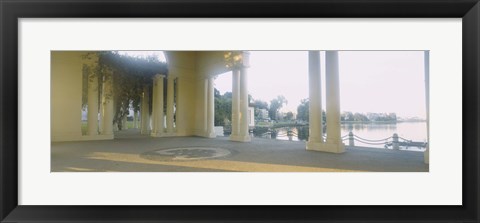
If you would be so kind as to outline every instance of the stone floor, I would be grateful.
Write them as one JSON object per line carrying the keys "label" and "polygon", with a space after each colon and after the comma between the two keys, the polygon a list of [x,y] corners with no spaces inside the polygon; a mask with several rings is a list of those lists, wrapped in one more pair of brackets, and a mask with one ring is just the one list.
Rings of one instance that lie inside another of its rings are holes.
{"label": "stone floor", "polygon": [[139,135],[136,130],[126,130],[116,133],[115,140],[95,141],[67,142],[52,143],[51,166],[51,172],[74,172],[79,171],[108,172],[219,172],[223,171],[258,172],[395,172],[429,172],[429,166],[423,162],[423,153],[419,152],[357,147],[347,147],[344,154],[335,154],[305,150],[305,142],[276,140],[257,138],[253,138],[251,143],[242,143],[229,141],[227,137],[219,137],[212,139],[197,137],[175,137],[155,138]]}

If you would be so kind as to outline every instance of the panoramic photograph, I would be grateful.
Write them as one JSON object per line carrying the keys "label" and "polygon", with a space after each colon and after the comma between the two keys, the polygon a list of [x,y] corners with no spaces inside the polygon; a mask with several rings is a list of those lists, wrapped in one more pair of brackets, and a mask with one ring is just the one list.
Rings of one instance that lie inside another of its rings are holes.
{"label": "panoramic photograph", "polygon": [[109,51],[51,51],[51,125],[51,172],[429,172],[429,51],[361,51],[329,50],[303,51],[129,51],[113,50]]}

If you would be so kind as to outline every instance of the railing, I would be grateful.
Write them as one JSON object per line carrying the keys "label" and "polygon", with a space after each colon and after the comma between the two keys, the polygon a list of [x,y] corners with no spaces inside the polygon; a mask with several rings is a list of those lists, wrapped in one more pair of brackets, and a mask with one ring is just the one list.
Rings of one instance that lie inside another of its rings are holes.
{"label": "railing", "polygon": [[394,133],[393,136],[387,138],[374,140],[368,139],[363,138],[356,135],[351,132],[349,132],[349,134],[342,136],[342,141],[344,141],[348,140],[348,145],[351,146],[355,146],[355,142],[359,142],[368,145],[382,145],[386,148],[392,147],[392,149],[396,149],[396,150],[400,149],[400,146],[408,148],[409,147],[426,148],[427,144],[426,142],[418,142],[403,138],[398,136],[398,134]]}
{"label": "railing", "polygon": [[[390,137],[385,138],[381,139],[367,139],[354,134],[350,132],[346,135],[342,136],[342,141],[348,141],[348,146],[355,146],[355,142],[357,142],[366,145],[378,146],[382,145],[388,149],[390,148],[398,150],[400,147],[404,147],[407,149],[409,147],[426,148],[427,144],[426,142],[418,142],[407,139],[400,137],[395,133]],[[292,141],[294,136],[298,138],[298,133],[290,129],[285,132],[280,133],[274,130],[269,130],[261,135],[268,138],[272,137],[276,138],[279,137],[288,137],[288,141]],[[324,139],[327,138],[323,135]]]}

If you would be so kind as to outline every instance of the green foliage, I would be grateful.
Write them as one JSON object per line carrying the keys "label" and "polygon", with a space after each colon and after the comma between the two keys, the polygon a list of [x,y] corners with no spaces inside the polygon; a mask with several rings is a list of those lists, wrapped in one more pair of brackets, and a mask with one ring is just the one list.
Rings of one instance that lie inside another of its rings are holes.
{"label": "green foliage", "polygon": [[261,114],[261,109],[264,109],[268,111],[269,107],[267,102],[260,100],[256,100],[252,103],[254,103],[254,111],[255,119],[261,119],[263,118]]}
{"label": "green foliage", "polygon": [[230,124],[232,115],[232,101],[231,92],[227,92],[223,95],[221,95],[219,91],[216,89],[214,89],[215,94],[215,126],[226,126]]}
{"label": "green foliage", "polygon": [[298,105],[297,110],[297,120],[305,121],[308,122],[309,120],[309,100],[307,97],[306,99],[302,99],[300,105]]}
{"label": "green foliage", "polygon": [[129,108],[132,107],[136,111],[140,110],[140,106],[141,98],[144,86],[148,86],[149,90],[148,94],[151,102],[152,96],[153,75],[162,74],[166,75],[168,73],[167,64],[152,56],[144,58],[140,57],[133,57],[125,55],[121,55],[117,52],[113,51],[102,51],[100,52],[90,53],[85,56],[85,59],[98,58],[98,62],[93,67],[89,68],[88,72],[92,72],[99,77],[99,83],[106,78],[113,78],[113,95],[105,95],[106,99],[113,97],[115,113],[114,123],[119,123],[121,126],[121,120],[128,115]]}
{"label": "green foliage", "polygon": [[287,120],[292,120],[293,118],[293,113],[291,112],[287,112],[285,118]]}
{"label": "green foliage", "polygon": [[[307,97],[306,99],[302,99],[300,104],[297,108],[297,115],[296,119],[299,120],[307,122],[309,122],[309,100]],[[322,110],[322,123],[326,123],[326,115],[325,110]]]}
{"label": "green foliage", "polygon": [[255,100],[254,102],[255,108],[262,109],[266,109],[268,110],[269,108],[268,103],[264,101],[260,100]]}
{"label": "green foliage", "polygon": [[272,99],[270,105],[269,111],[269,115],[272,120],[278,120],[277,114],[279,110],[283,107],[283,105],[288,103],[284,96],[280,95],[281,96],[277,96],[277,98]]}

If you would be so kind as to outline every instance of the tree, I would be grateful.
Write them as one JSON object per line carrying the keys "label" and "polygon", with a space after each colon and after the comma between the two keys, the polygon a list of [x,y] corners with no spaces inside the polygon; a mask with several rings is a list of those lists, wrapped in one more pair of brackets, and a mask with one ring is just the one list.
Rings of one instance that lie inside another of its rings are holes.
{"label": "tree", "polygon": [[254,114],[256,119],[260,119],[264,117],[261,114],[261,110],[264,109],[268,111],[268,103],[264,101],[260,100],[254,100]]}
{"label": "tree", "polygon": [[277,96],[277,98],[272,99],[270,105],[269,111],[269,115],[271,119],[276,120],[278,119],[277,114],[279,110],[283,107],[283,105],[288,103],[284,96],[280,95],[281,96]]}
{"label": "tree", "polygon": [[305,121],[308,122],[309,120],[309,100],[307,97],[306,99],[302,99],[300,105],[298,105],[297,110],[297,120]]}
{"label": "tree", "polygon": [[223,126],[227,125],[228,122],[230,122],[232,114],[232,103],[231,92],[227,92],[223,95],[220,94],[218,90],[215,89],[216,93],[217,91],[218,93],[215,98],[215,119],[214,121],[216,126]]}
{"label": "tree", "polygon": [[369,118],[365,115],[360,113],[356,113],[352,116],[354,116],[354,121],[361,122],[368,122],[369,120]]}
{"label": "tree", "polygon": [[293,113],[290,111],[286,113],[285,119],[291,121],[293,118]]}
{"label": "tree", "polygon": [[354,121],[354,116],[352,112],[346,111],[348,112],[344,112],[342,115],[343,121]]}
{"label": "tree", "polygon": [[269,108],[268,103],[264,101],[260,100],[255,100],[254,102],[255,108],[262,109],[266,109],[268,110]]}
{"label": "tree", "polygon": [[[299,120],[309,122],[309,100],[307,97],[306,99],[302,99],[300,104],[297,108],[297,115],[296,119]],[[326,114],[325,110],[322,110],[322,123],[326,123]]]}
{"label": "tree", "polygon": [[215,88],[214,89],[214,97],[217,98],[221,97],[220,91]]}

